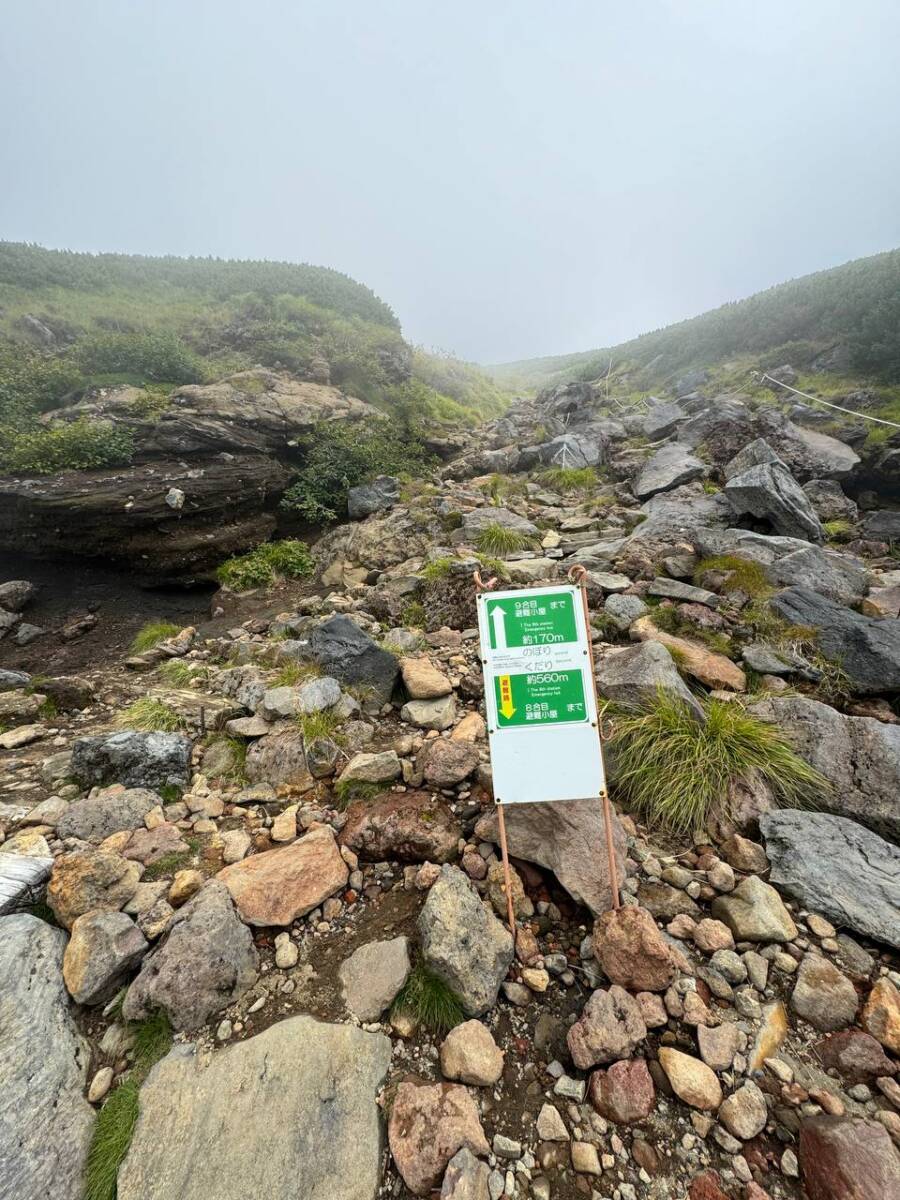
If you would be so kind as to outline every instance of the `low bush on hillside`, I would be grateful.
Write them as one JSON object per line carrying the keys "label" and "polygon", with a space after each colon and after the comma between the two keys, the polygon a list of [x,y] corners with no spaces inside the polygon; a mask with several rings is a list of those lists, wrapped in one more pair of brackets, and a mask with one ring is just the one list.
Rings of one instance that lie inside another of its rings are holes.
{"label": "low bush on hillside", "polygon": [[76,360],[86,376],[105,375],[123,375],[143,381],[182,384],[202,381],[204,377],[203,365],[182,340],[172,332],[107,332],[94,334],[79,342],[76,353]]}
{"label": "low bush on hillside", "polygon": [[271,585],[278,577],[289,578],[303,577],[313,571],[313,559],[308,547],[303,541],[285,540],[262,544],[246,554],[228,559],[217,568],[217,577],[222,585],[238,592]]}
{"label": "low bush on hillside", "polygon": [[67,470],[85,470],[130,464],[134,455],[134,441],[129,431],[108,422],[82,419],[69,423],[56,423],[16,433],[9,429],[0,432],[0,469],[39,474],[52,474]]}
{"label": "low bush on hillside", "polygon": [[782,732],[774,725],[762,721],[747,712],[739,701],[709,701],[704,704],[706,720],[701,723],[687,703],[660,690],[655,699],[640,711],[614,711],[611,747],[614,759],[613,781],[623,800],[653,828],[682,833],[704,828],[711,814],[724,811],[730,782],[754,771],[768,783],[781,803],[792,807],[812,803],[832,787],[822,775],[798,756]]}
{"label": "low bush on hillside", "polygon": [[381,474],[421,473],[428,466],[428,457],[414,428],[390,417],[367,428],[357,423],[323,423],[304,441],[305,463],[282,500],[282,506],[313,522],[329,521],[346,514],[347,490]]}

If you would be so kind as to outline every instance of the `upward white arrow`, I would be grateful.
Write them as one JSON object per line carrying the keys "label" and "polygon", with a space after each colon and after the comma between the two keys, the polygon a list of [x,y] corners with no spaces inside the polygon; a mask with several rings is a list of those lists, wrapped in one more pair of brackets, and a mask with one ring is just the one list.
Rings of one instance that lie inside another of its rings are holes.
{"label": "upward white arrow", "polygon": [[504,610],[498,605],[492,609],[491,617],[494,627],[494,633],[497,649],[506,649],[505,618]]}

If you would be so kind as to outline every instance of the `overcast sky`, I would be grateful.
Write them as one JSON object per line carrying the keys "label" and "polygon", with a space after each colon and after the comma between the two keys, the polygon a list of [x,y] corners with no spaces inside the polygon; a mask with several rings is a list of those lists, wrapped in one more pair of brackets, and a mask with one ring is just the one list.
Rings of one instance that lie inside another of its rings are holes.
{"label": "overcast sky", "polygon": [[409,338],[485,363],[608,345],[797,275],[900,245],[900,2],[881,0],[295,0],[0,0],[0,237],[78,249],[298,260],[333,266],[368,284],[394,307]]}

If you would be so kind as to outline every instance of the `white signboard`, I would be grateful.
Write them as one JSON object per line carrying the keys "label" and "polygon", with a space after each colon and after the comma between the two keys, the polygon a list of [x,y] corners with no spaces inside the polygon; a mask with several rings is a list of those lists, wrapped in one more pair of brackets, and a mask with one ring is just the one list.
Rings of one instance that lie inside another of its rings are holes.
{"label": "white signboard", "polygon": [[531,589],[478,594],[478,617],[495,800],[503,804],[595,798],[604,792],[605,782],[598,738],[596,700],[580,589],[566,584]]}

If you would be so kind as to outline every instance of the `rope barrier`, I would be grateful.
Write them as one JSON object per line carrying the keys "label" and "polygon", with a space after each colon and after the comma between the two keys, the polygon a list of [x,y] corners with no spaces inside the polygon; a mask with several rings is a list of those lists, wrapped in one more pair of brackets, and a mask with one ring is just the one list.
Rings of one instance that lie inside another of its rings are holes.
{"label": "rope barrier", "polygon": [[799,390],[776,379],[763,372],[761,378],[815,403],[823,405],[828,408],[896,429],[900,429],[900,423],[876,417],[834,404]]}

